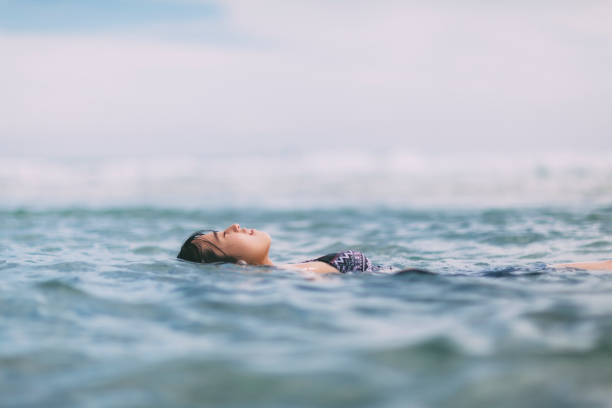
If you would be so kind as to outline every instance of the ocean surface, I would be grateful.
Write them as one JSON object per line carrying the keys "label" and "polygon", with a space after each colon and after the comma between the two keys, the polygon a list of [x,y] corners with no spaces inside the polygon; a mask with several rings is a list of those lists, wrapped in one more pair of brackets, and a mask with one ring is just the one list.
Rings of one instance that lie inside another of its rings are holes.
{"label": "ocean surface", "polygon": [[[3,158],[0,162],[0,407],[465,407],[612,407],[612,273],[550,268],[556,262],[612,259],[612,162],[605,156],[581,158],[567,156],[457,159],[395,153],[375,158],[357,152],[342,162],[321,156],[134,159],[130,158],[88,160]],[[346,248],[364,251],[373,262],[398,269],[412,267],[428,269],[433,274],[390,274],[335,275],[317,279],[305,274],[273,268],[191,264],[174,258],[183,240],[197,228],[224,228],[234,222],[272,235],[271,259],[277,263],[297,262]]]}

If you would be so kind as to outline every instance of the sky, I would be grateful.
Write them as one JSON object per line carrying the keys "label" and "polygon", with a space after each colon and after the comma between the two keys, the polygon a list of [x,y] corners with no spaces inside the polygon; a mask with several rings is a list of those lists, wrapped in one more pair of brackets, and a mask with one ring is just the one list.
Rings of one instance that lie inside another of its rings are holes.
{"label": "sky", "polygon": [[192,0],[0,0],[0,139],[3,156],[157,156],[164,155],[277,153],[307,151],[336,151],[344,155],[355,151],[472,152],[600,152],[612,150],[612,1],[477,1],[406,1],[230,0],[221,2]]}

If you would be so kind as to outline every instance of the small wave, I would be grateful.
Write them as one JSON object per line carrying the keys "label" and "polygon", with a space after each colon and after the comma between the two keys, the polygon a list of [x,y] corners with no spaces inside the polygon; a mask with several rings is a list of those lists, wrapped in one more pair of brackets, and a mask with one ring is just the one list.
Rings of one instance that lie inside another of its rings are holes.
{"label": "small wave", "polygon": [[483,239],[483,242],[489,244],[502,246],[519,245],[526,245],[546,240],[547,239],[546,235],[538,233],[532,232],[525,232],[527,233],[515,234],[498,234],[491,237],[490,236]]}
{"label": "small wave", "polygon": [[403,269],[393,273],[394,276],[428,276],[437,275],[437,273],[425,269],[413,268],[409,268],[407,269]]}
{"label": "small wave", "polygon": [[40,264],[45,268],[50,269],[61,272],[86,272],[95,271],[98,267],[94,264],[89,262],[79,261],[62,261],[60,262],[54,262],[46,264]]}
{"label": "small wave", "polygon": [[133,249],[132,250],[133,254],[144,255],[152,255],[166,253],[167,250],[164,248],[159,247],[159,246],[146,245],[144,246],[140,246]]}
{"label": "small wave", "polygon": [[463,356],[465,351],[447,336],[436,336],[415,343],[392,347],[387,347],[381,350],[371,351],[366,353],[367,358],[389,366],[400,368],[410,367],[414,369],[418,367],[429,367],[436,362],[442,362]]}
{"label": "small wave", "polygon": [[0,260],[0,270],[10,269],[19,266],[19,264],[14,262],[9,262],[5,260]]}
{"label": "small wave", "polygon": [[478,276],[482,276],[495,278],[512,277],[522,276],[523,277],[534,276],[538,276],[543,275],[547,273],[546,265],[535,267],[538,269],[529,269],[525,267],[514,266],[504,267],[497,269],[490,270],[484,271],[477,273]]}
{"label": "small wave", "polygon": [[589,243],[580,246],[580,248],[589,249],[602,249],[610,247],[612,244],[612,242],[605,240],[596,240]]}
{"label": "small wave", "polygon": [[57,279],[52,279],[35,284],[35,288],[36,287],[44,292],[49,292],[60,293],[70,295],[76,295],[89,296],[86,292],[67,282]]}

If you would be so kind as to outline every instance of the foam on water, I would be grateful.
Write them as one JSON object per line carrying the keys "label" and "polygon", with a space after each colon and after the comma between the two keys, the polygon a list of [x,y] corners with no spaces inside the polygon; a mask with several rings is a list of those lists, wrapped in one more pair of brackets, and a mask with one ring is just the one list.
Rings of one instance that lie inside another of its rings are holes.
{"label": "foam on water", "polygon": [[155,205],[187,207],[256,205],[292,208],[316,205],[379,205],[490,206],[606,203],[612,201],[612,161],[607,153],[583,155],[570,154],[508,155],[431,155],[403,152],[369,153],[349,150],[338,154],[331,152],[261,156],[190,157],[174,158],[62,159],[0,158],[0,198],[4,206],[33,205]]}

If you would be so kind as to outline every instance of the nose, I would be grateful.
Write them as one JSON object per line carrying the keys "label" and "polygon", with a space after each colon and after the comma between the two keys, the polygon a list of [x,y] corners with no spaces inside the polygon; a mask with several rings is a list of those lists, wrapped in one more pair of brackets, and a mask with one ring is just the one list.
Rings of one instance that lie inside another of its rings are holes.
{"label": "nose", "polygon": [[238,232],[240,229],[240,225],[238,224],[232,224],[232,225],[228,227],[225,231],[226,233],[229,232]]}

